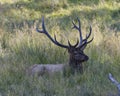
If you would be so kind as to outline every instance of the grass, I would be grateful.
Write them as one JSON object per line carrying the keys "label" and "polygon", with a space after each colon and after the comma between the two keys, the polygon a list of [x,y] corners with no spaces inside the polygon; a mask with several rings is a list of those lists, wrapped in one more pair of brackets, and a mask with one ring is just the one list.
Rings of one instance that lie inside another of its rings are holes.
{"label": "grass", "polygon": [[[83,0],[55,0],[55,2],[52,0],[41,1],[37,0],[26,0],[10,1],[0,0],[1,5],[0,8],[1,8],[0,13],[2,13],[0,19],[0,80],[0,95],[5,96],[107,96],[111,94],[117,94],[117,90],[115,86],[108,80],[108,73],[112,73],[117,80],[120,81],[120,73],[119,75],[120,67],[120,50],[120,35],[119,37],[120,27],[119,25],[120,21],[120,8],[119,6],[120,4],[118,0],[101,0],[103,1],[95,0],[91,1]],[[93,31],[92,36],[94,36],[94,41],[85,49],[85,53],[89,56],[90,59],[84,63],[84,73],[82,74],[76,73],[78,74],[72,75],[66,76],[66,77],[61,74],[50,77],[45,76],[38,78],[32,78],[25,75],[25,70],[30,66],[37,63],[41,64],[45,64],[49,63],[52,64],[64,63],[68,63],[68,55],[67,51],[52,44],[48,38],[42,34],[35,32],[36,24],[41,23],[41,18],[43,15],[45,18],[45,23],[52,37],[54,33],[57,35],[57,39],[62,43],[67,44],[68,39],[73,43],[75,43],[78,36],[78,32],[71,29],[72,23],[73,18],[75,20],[77,16],[81,19],[82,27],[82,31],[84,36],[89,30],[89,26],[92,25]]]}

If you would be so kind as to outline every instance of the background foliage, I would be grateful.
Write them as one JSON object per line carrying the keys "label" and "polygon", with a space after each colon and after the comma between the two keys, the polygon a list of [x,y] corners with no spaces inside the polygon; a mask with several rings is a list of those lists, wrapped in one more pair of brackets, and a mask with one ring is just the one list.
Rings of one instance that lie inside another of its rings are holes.
{"label": "background foliage", "polygon": [[[119,34],[120,30],[120,0],[0,0],[0,95],[5,96],[109,96],[112,94],[117,94],[117,90],[113,84],[108,80],[108,73],[112,73],[119,82],[120,80],[120,73],[119,75],[120,69],[120,38]],[[45,23],[49,32],[52,36],[55,34],[57,35],[57,39],[62,43],[67,44],[68,39],[73,43],[75,43],[78,36],[78,32],[72,29],[72,20],[76,20],[76,16],[80,18],[82,25],[82,31],[84,36],[89,31],[89,27],[91,24],[93,31],[94,41],[85,49],[85,53],[90,57],[89,61],[84,63],[84,72],[81,76],[81,74],[72,75],[65,77],[61,74],[56,76],[50,77],[44,76],[39,78],[32,78],[25,75],[25,70],[30,66],[37,63],[41,64],[54,63],[56,64],[61,63],[68,63],[68,53],[63,49],[58,47],[51,43],[49,39],[45,36],[36,32],[35,29],[37,25],[41,23],[41,18],[43,15],[45,18]]]}

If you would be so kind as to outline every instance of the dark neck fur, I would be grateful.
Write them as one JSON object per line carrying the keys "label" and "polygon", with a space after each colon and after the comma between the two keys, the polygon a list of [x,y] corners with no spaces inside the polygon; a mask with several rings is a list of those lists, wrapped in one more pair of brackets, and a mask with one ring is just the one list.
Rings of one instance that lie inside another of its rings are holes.
{"label": "dark neck fur", "polygon": [[70,56],[69,60],[69,64],[73,72],[77,72],[75,71],[82,73],[83,71],[83,69],[82,62],[80,62],[76,61],[73,57]]}

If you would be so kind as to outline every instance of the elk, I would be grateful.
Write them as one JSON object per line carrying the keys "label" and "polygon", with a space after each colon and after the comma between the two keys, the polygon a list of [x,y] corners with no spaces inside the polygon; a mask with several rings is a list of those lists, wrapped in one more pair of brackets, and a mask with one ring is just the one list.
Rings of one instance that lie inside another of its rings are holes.
{"label": "elk", "polygon": [[90,32],[85,36],[87,37],[83,39],[81,29],[81,25],[80,20],[81,19],[77,18],[78,25],[77,26],[73,20],[72,22],[73,26],[72,29],[74,29],[78,30],[79,34],[79,40],[77,40],[77,42],[73,45],[71,44],[69,40],[68,41],[68,45],[61,44],[61,43],[57,41],[56,36],[55,34],[53,39],[46,29],[44,21],[44,16],[42,19],[42,29],[39,29],[37,26],[36,30],[37,32],[45,34],[52,42],[53,43],[58,46],[62,48],[67,49],[69,54],[69,63],[68,65],[66,64],[36,64],[32,66],[28,69],[28,73],[33,75],[35,74],[40,75],[44,75],[42,74],[47,73],[49,74],[64,71],[62,70],[67,69],[68,66],[69,68],[70,68],[72,72],[77,72],[75,71],[83,72],[83,67],[82,62],[84,62],[88,60],[89,58],[84,52],[84,50],[89,43],[93,41],[93,37],[92,39],[88,41],[89,37],[91,36],[92,30],[91,25],[90,28]]}

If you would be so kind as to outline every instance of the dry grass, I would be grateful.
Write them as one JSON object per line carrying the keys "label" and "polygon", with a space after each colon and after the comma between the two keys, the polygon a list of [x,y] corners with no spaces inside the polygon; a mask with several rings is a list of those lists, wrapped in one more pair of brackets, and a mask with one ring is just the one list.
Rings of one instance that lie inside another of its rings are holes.
{"label": "dry grass", "polygon": [[[4,96],[69,96],[108,96],[108,94],[117,94],[117,89],[111,83],[108,79],[108,72],[112,73],[120,82],[120,73],[119,75],[120,67],[120,52],[119,19],[119,3],[116,1],[110,1],[103,0],[97,3],[96,2],[88,4],[85,0],[83,3],[77,2],[70,0],[70,2],[62,0],[60,4],[54,6],[52,10],[48,8],[43,8],[43,10],[39,10],[40,5],[33,2],[29,5],[28,0],[24,0],[24,2],[16,2],[17,5],[24,4],[21,8],[16,9],[13,2],[9,2],[6,6],[6,1],[2,0],[3,5],[1,6],[4,8],[10,8],[2,12],[0,19],[0,25],[1,23],[0,30],[0,93]],[[39,63],[45,64],[50,63],[68,63],[68,53],[63,49],[58,47],[51,43],[47,37],[42,34],[36,32],[35,29],[39,17],[43,16],[41,15],[45,15],[45,23],[51,35],[54,36],[54,32],[57,36],[57,38],[61,43],[67,44],[68,39],[73,43],[75,43],[78,36],[78,32],[71,29],[72,24],[71,21],[77,17],[81,18],[82,27],[82,31],[84,36],[89,30],[89,25],[92,25],[93,31],[92,36],[94,36],[94,41],[85,49],[85,53],[90,57],[89,61],[84,63],[84,72],[82,75],[80,74],[64,76],[61,74],[57,74],[51,78],[51,77],[44,76],[39,78],[30,78],[25,75],[25,69],[34,64]],[[46,1],[49,4],[46,6],[51,6],[51,4]]]}

